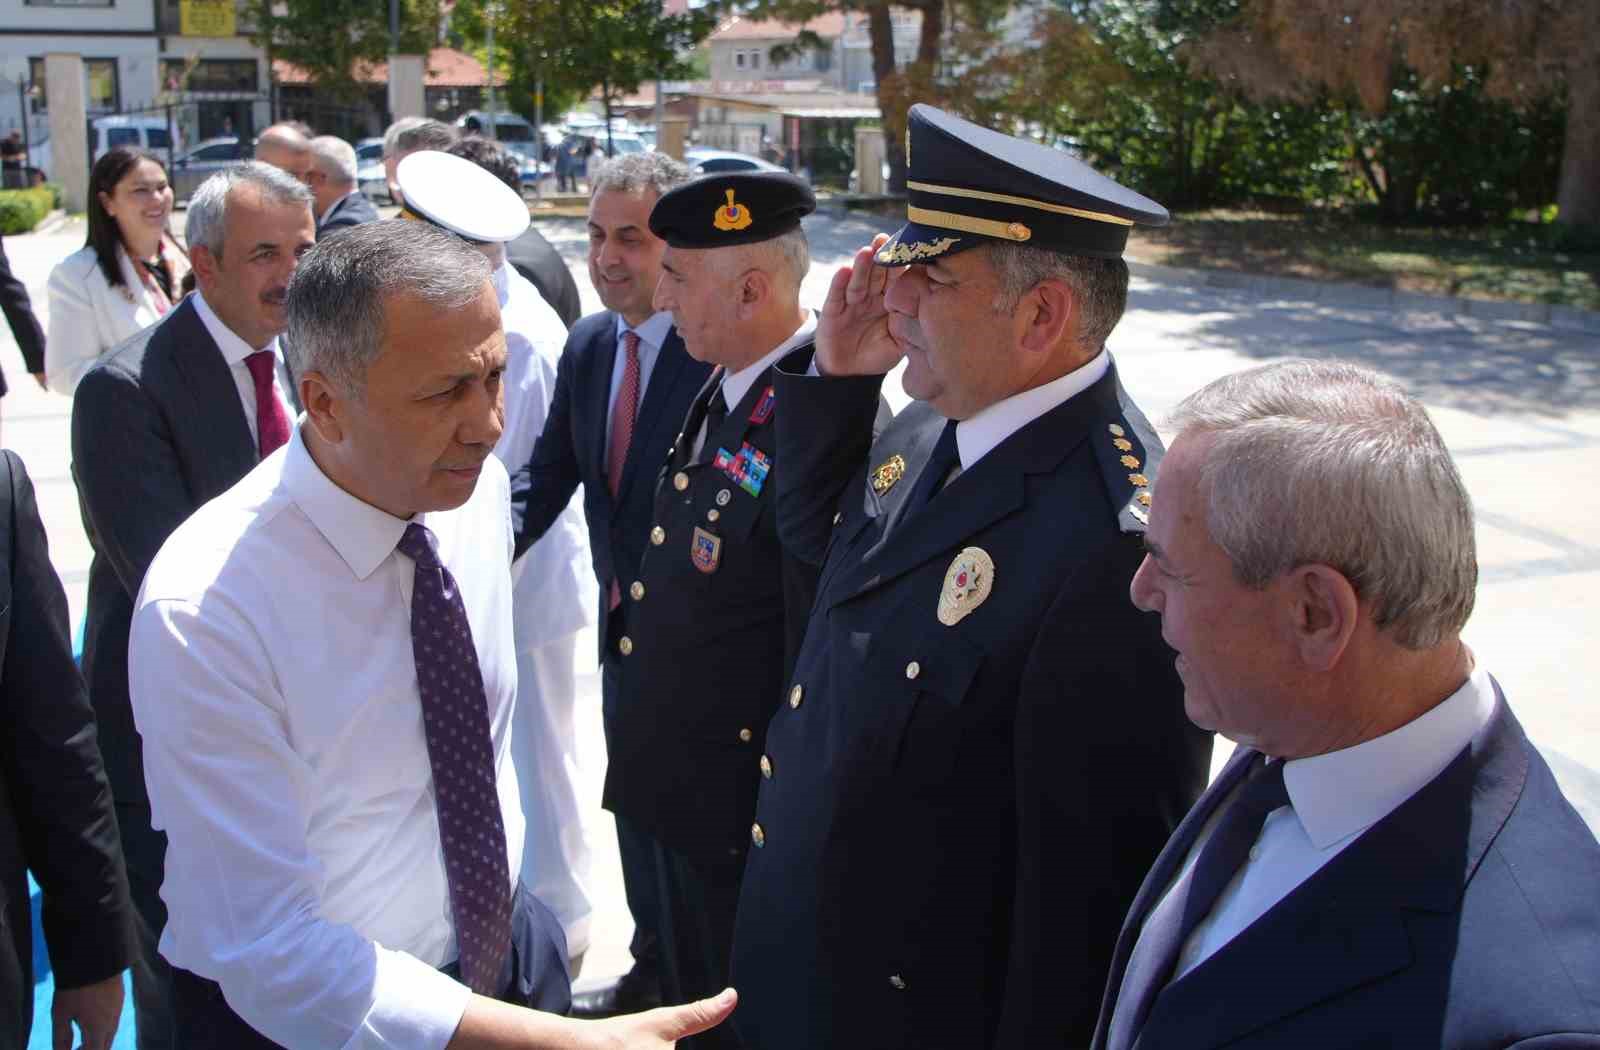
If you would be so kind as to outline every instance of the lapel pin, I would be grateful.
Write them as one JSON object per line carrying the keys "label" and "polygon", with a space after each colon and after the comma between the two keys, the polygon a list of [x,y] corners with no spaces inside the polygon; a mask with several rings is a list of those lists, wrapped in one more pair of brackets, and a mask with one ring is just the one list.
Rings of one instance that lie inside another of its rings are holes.
{"label": "lapel pin", "polygon": [[977,609],[992,592],[995,568],[992,558],[980,547],[967,547],[959,553],[948,568],[938,602],[937,617],[944,626],[953,626]]}

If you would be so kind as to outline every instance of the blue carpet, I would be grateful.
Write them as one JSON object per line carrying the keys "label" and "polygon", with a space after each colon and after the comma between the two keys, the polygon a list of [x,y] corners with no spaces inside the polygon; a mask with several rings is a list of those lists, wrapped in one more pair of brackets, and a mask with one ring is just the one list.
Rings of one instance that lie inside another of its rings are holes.
{"label": "blue carpet", "polygon": [[[51,1036],[50,1010],[55,988],[54,979],[43,938],[40,915],[41,901],[39,888],[30,875],[29,882],[32,917],[35,991],[34,1023],[27,1050],[51,1050],[52,1043]],[[124,975],[125,995],[123,1014],[112,1050],[136,1050],[135,1027],[132,1000],[131,979]]]}

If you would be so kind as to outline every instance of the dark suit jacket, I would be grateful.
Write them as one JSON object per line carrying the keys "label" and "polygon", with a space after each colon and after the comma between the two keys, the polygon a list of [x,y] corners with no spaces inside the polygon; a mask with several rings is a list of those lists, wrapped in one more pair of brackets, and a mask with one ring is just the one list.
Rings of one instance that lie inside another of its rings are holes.
{"label": "dark suit jacket", "polygon": [[[1496,686],[1497,702],[1490,722],[1440,775],[1207,960],[1162,990],[1136,1043],[1141,1048],[1396,1048],[1600,1048],[1600,845],[1560,792],[1546,763],[1532,746]],[[1137,932],[1177,871],[1203,825],[1256,752],[1242,748],[1172,837],[1127,915],[1108,984],[1094,1046],[1101,1048]]]}
{"label": "dark suit jacket", "polygon": [[[0,238],[0,306],[16,339],[29,372],[34,373],[44,372],[44,356],[45,336],[39,323],[32,312],[30,300],[25,286],[13,275]],[[0,395],[6,391],[5,379],[0,374]]]}
{"label": "dark suit jacket", "polygon": [[[667,846],[706,867],[739,869],[748,846],[765,732],[797,654],[815,591],[817,568],[784,551],[778,539],[776,418],[783,408],[774,400],[758,413],[772,381],[770,368],[708,438],[698,458],[690,454],[711,396],[721,397],[715,375],[692,406],[670,458],[658,476],[651,538],[636,576],[637,590],[623,583],[631,652],[622,660],[617,709],[605,784],[604,804]],[[766,459],[765,479],[742,485],[716,464],[719,449],[737,456],[746,445]],[[787,358],[790,367],[803,372],[810,361],[809,347]]]}
{"label": "dark suit jacket", "polygon": [[[1083,1045],[1090,1037],[1120,919],[1154,857],[1206,782],[1211,744],[1184,716],[1181,686],[1156,618],[1132,607],[1127,588],[1142,554],[1139,490],[1119,457],[1132,453],[1152,475],[1160,444],[1118,385],[1114,373],[1020,429],[948,485],[923,512],[901,518],[945,420],[924,404],[907,407],[868,449],[880,378],[825,379],[779,374],[779,526],[790,548],[823,564],[818,595],[791,681],[766,733],[771,779],[762,778],[755,818],[762,832],[747,857],[732,956],[732,981],[742,999],[734,1023],[748,1044],[767,1050],[857,1047],[879,1050]],[[969,547],[992,559],[991,590],[962,620],[946,626],[936,612]]]}
{"label": "dark suit jacket", "polygon": [[611,623],[607,593],[613,577],[620,577],[624,591],[632,581],[648,541],[657,472],[673,444],[689,406],[710,373],[710,366],[690,359],[674,328],[663,343],[641,402],[616,502],[610,495],[605,474],[611,376],[616,355],[616,314],[605,311],[583,318],[570,332],[559,367],[550,411],[529,462],[512,476],[511,499],[517,557],[545,533],[582,483],[594,570],[601,589],[599,635],[602,660]]}
{"label": "dark suit jacket", "polygon": [[348,195],[336,204],[327,219],[316,228],[316,236],[319,240],[323,237],[338,230],[377,220],[381,217],[376,208],[365,195],[357,191]]}
{"label": "dark suit jacket", "polygon": [[536,228],[530,226],[526,232],[506,245],[508,261],[537,288],[541,295],[554,309],[569,330],[581,316],[580,295],[577,285],[565,261]]}
{"label": "dark suit jacket", "polygon": [[83,377],[74,397],[72,420],[73,467],[85,522],[95,554],[90,569],[83,663],[101,730],[102,748],[118,805],[147,805],[141,751],[128,699],[127,646],[133,602],[148,566],[165,540],[196,508],[232,486],[259,461],[231,372],[188,298],[163,319],[114,350]]}
{"label": "dark suit jacket", "polygon": [[46,537],[26,470],[13,452],[0,453],[0,658],[0,706],[5,724],[0,739],[0,931],[0,1047],[19,1049],[27,1044],[33,1009],[32,936],[27,870],[32,868],[43,891],[42,925],[58,987],[76,987],[100,981],[126,968],[133,957],[131,908],[108,784],[97,743],[95,720],[72,656],[66,599],[49,561]]}

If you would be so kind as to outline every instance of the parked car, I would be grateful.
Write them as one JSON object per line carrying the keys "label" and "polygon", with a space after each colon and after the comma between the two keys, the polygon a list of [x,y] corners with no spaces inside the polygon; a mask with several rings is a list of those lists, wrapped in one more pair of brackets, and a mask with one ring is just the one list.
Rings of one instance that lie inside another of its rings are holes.
{"label": "parked car", "polygon": [[358,166],[357,175],[358,187],[362,194],[374,202],[391,203],[386,173],[382,159],[383,137],[373,137],[360,139],[355,145]]}
{"label": "parked car", "polygon": [[[493,122],[494,138],[507,145],[521,143],[526,144],[530,150],[537,144],[538,136],[532,124],[518,114],[496,111]],[[489,114],[480,110],[472,110],[464,114],[454,122],[456,127],[464,132],[483,134],[488,138]]]}
{"label": "parked car", "polygon": [[786,171],[780,166],[744,153],[698,147],[686,149],[684,161],[693,174],[700,174],[733,171]]}
{"label": "parked car", "polygon": [[201,183],[212,174],[251,158],[253,151],[253,145],[234,136],[219,136],[202,141],[194,149],[175,157],[169,177],[176,199],[186,200]]}
{"label": "parked car", "polygon": [[[93,159],[97,160],[111,149],[121,146],[142,147],[156,152],[165,162],[169,144],[181,148],[181,139],[175,143],[171,141],[165,115],[111,115],[94,118],[89,127],[90,143]],[[48,137],[31,142],[28,152],[28,165],[39,170],[47,179],[54,176],[51,142]]]}

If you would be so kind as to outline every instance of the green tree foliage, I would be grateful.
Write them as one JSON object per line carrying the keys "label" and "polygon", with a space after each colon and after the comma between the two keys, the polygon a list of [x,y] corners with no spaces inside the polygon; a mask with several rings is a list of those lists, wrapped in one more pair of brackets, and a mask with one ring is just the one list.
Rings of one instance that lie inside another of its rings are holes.
{"label": "green tree foliage", "polygon": [[714,16],[705,10],[692,10],[679,15],[664,15],[660,0],[518,0],[502,10],[496,24],[496,40],[515,56],[520,76],[525,74],[523,67],[543,69],[547,89],[584,97],[597,90],[604,101],[608,127],[613,103],[648,80],[681,78],[691,72],[686,56],[715,26]]}
{"label": "green tree foliage", "polygon": [[545,57],[531,51],[529,42],[514,36],[508,40],[501,28],[505,23],[499,13],[505,6],[503,0],[458,0],[450,15],[448,37],[452,45],[471,54],[481,62],[488,64],[488,10],[492,2],[496,4],[496,30],[493,66],[497,76],[504,75],[506,81],[497,98],[497,107],[517,113],[532,121],[540,109],[536,97],[541,84],[543,89],[543,117],[549,121],[575,107],[582,99],[583,88],[552,77],[559,74]]}
{"label": "green tree foliage", "polygon": [[[1237,8],[1214,12],[1213,24],[1192,50],[1201,66],[1259,97],[1306,98],[1324,91],[1355,99],[1367,115],[1383,118],[1396,103],[1407,104],[1413,92],[1435,96],[1459,86],[1463,66],[1481,70],[1481,92],[1535,112],[1552,97],[1565,101],[1558,197],[1560,222],[1576,227],[1600,227],[1600,4],[1592,0],[1285,0],[1230,0]],[[1179,5],[1204,4],[1206,0],[1175,0]]]}
{"label": "green tree foliage", "polygon": [[[247,0],[246,17],[256,28],[250,39],[274,58],[282,58],[305,69],[319,89],[336,98],[355,99],[365,91],[359,80],[363,69],[384,61],[390,50],[389,4],[363,0]],[[436,39],[439,21],[439,0],[400,0],[400,53],[427,54]]]}

